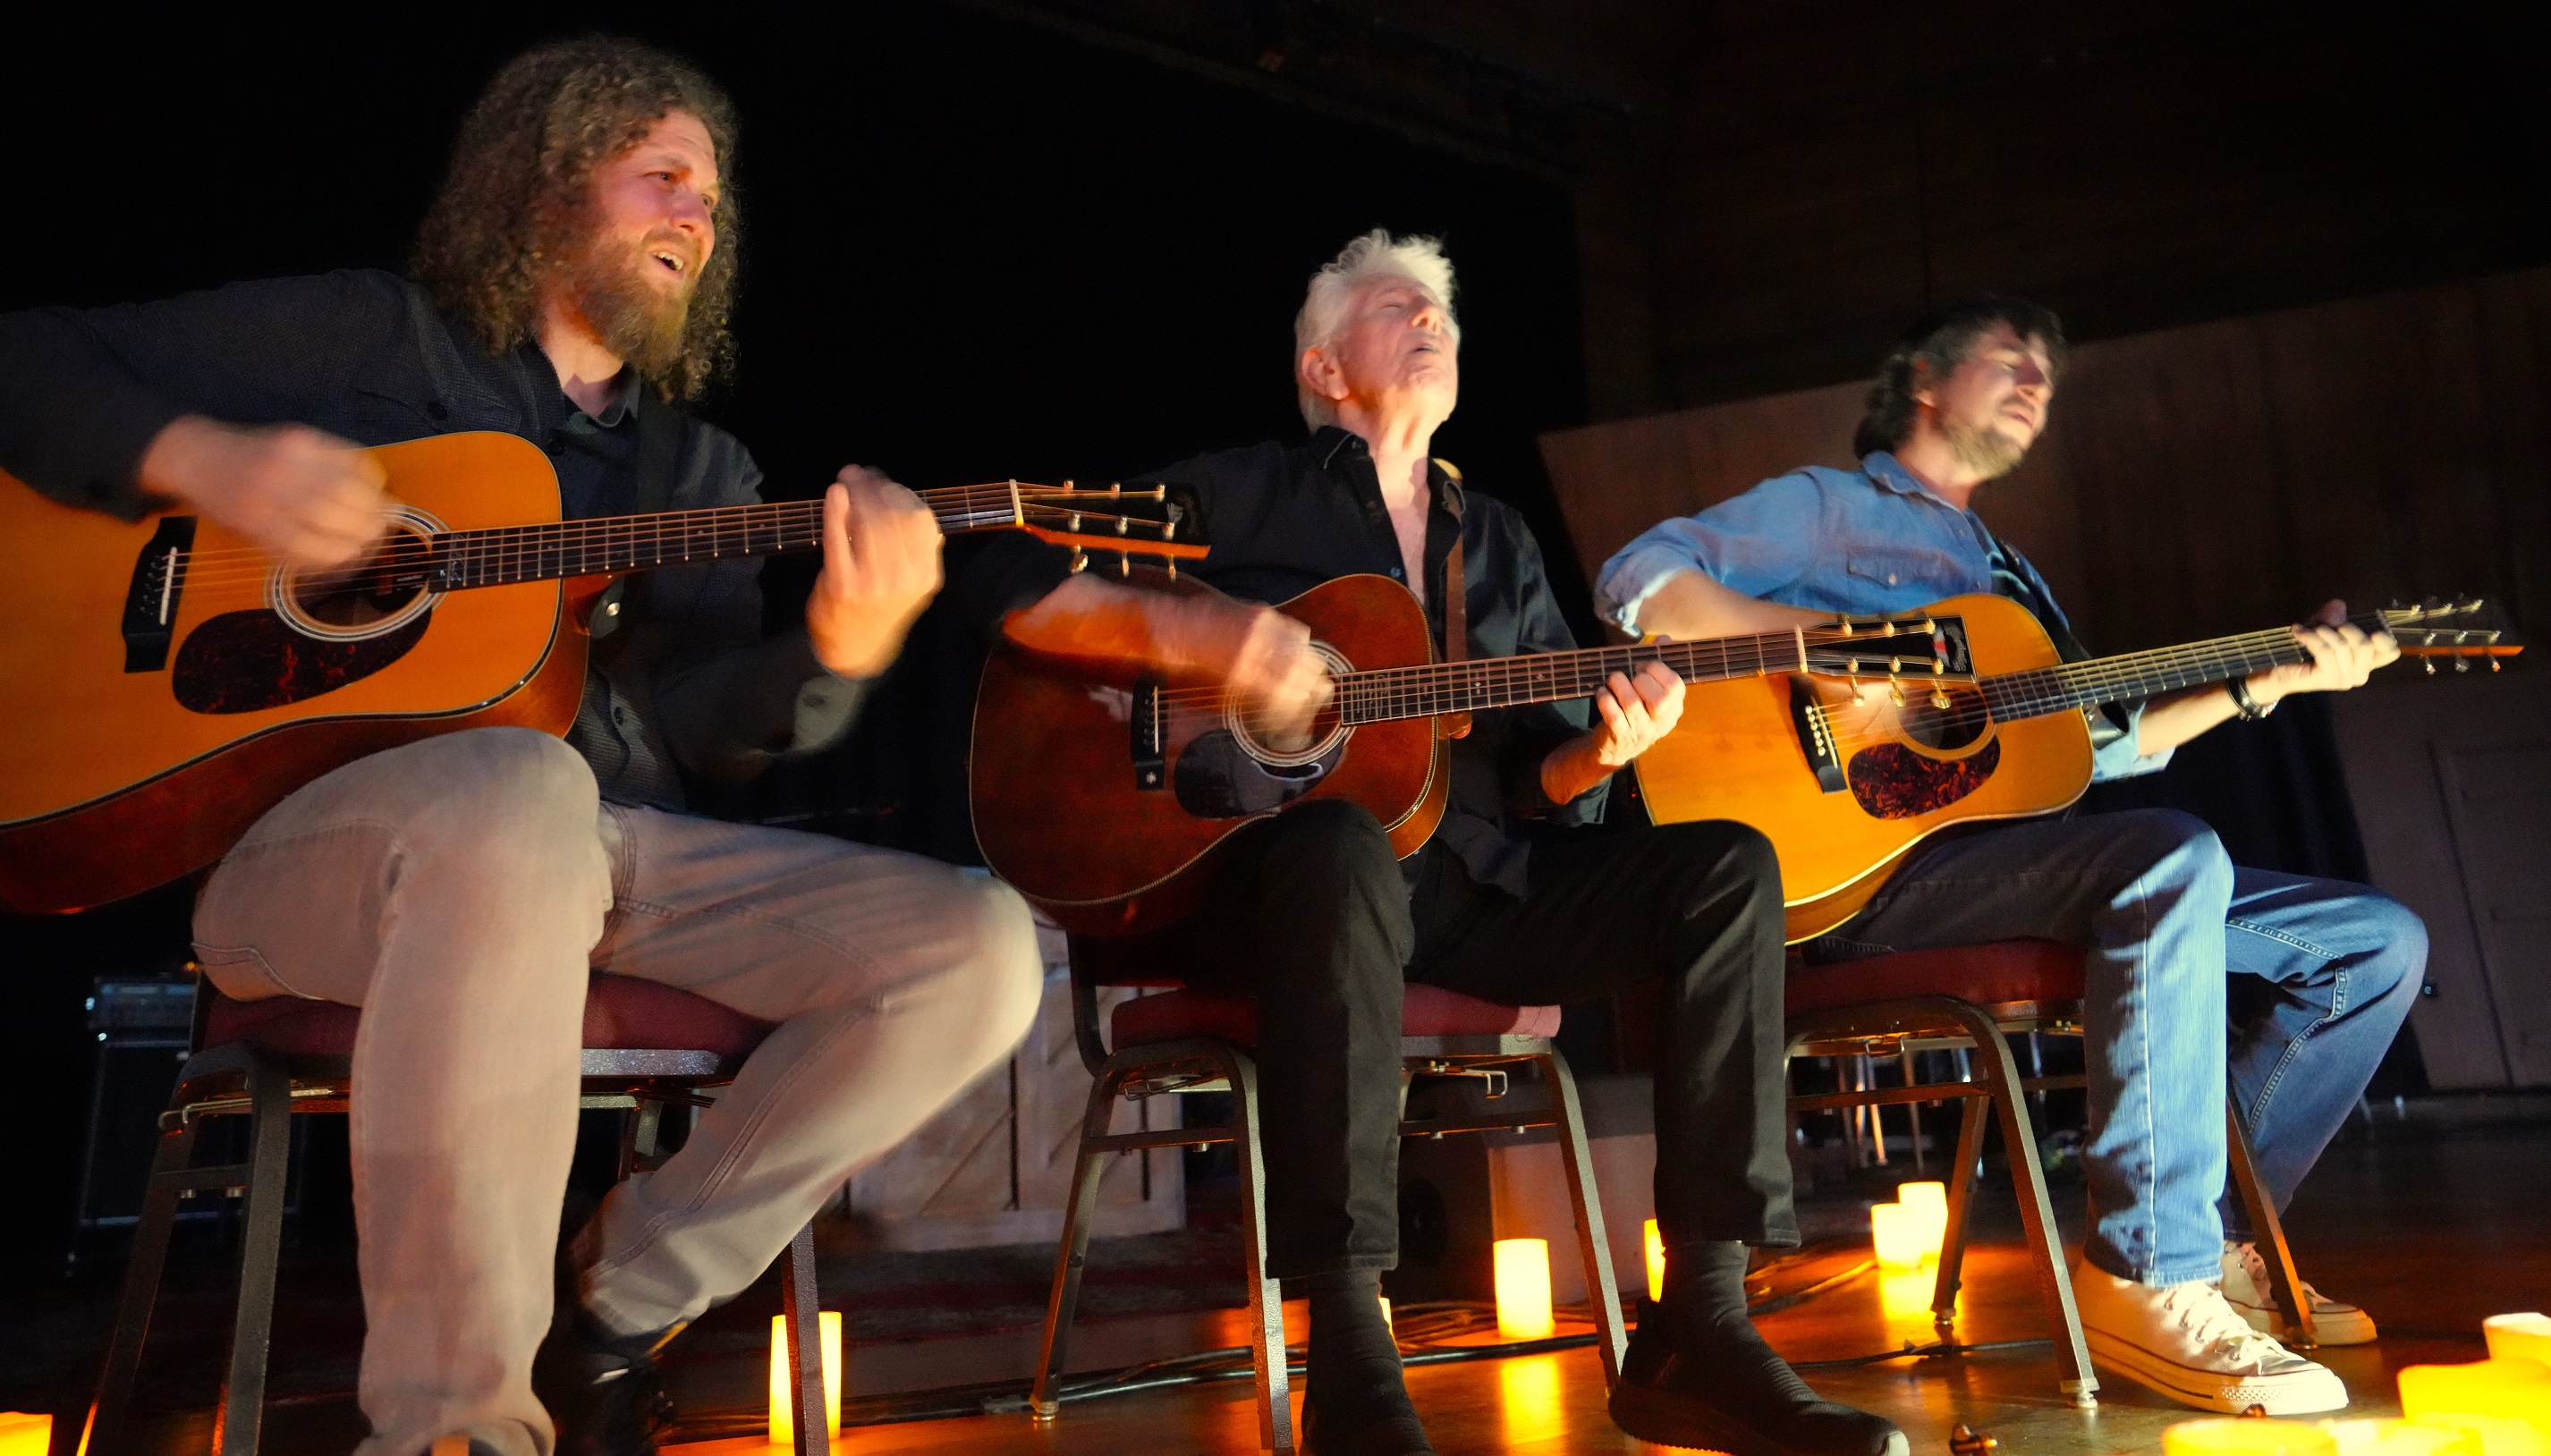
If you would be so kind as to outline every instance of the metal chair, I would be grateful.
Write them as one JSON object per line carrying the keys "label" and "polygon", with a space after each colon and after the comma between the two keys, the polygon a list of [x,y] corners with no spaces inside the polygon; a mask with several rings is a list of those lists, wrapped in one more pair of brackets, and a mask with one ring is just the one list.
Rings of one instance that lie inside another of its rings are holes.
{"label": "metal chair", "polygon": [[[2060,1386],[2081,1406],[2094,1405],[2098,1382],[2092,1373],[2024,1094],[2085,1087],[2086,1076],[2023,1077],[2004,1037],[2014,1033],[2082,1034],[2081,1007],[2086,982],[2081,949],[2040,939],[1901,953],[1812,968],[1792,960],[1786,994],[1789,1056],[1857,1056],[1945,1049],[1971,1050],[1973,1080],[1925,1083],[1791,1096],[1792,1112],[1964,1099],[1960,1138],[1947,1193],[1948,1220],[1934,1288],[1933,1320],[1946,1332],[1954,1318],[1974,1179],[1989,1111],[1998,1121],[2029,1245],[2068,1378]],[[2309,1312],[2296,1296],[2300,1284],[2278,1215],[2259,1176],[2236,1108],[2226,1104],[2231,1176],[2268,1257],[2271,1291],[2300,1349],[2314,1344]]]}
{"label": "metal chair", "polygon": [[[1256,1076],[1257,1003],[1252,997],[1186,990],[1173,973],[1147,963],[1141,941],[1072,938],[1071,948],[1074,1033],[1092,1079],[1030,1407],[1038,1421],[1053,1421],[1060,1409],[1058,1394],[1104,1163],[1112,1155],[1147,1148],[1233,1143],[1238,1154],[1261,1446],[1274,1451],[1294,1450],[1280,1290],[1265,1271],[1266,1216]],[[1560,1021],[1559,1007],[1508,1007],[1422,985],[1410,985],[1403,1005],[1403,1088],[1415,1076],[1480,1076],[1522,1065],[1536,1065],[1551,1094],[1548,1106],[1471,1116],[1401,1121],[1402,1138],[1554,1126],[1559,1138],[1607,1384],[1616,1381],[1626,1336],[1578,1095],[1567,1062],[1552,1042]],[[1112,1104],[1170,1092],[1230,1092],[1232,1119],[1223,1125],[1110,1133]],[[1118,1004],[1108,1018],[1114,1051],[1100,1035],[1096,992],[1101,986],[1171,988]]]}
{"label": "metal chair", "polygon": [[[347,1111],[357,1007],[289,996],[242,1003],[199,982],[198,1052],[185,1063],[165,1112],[92,1418],[90,1448],[100,1456],[119,1456],[130,1448],[131,1402],[180,1201],[201,1194],[241,1193],[243,1232],[238,1305],[213,1445],[216,1456],[253,1456],[259,1442],[293,1115]],[[663,1108],[707,1105],[699,1091],[728,1083],[771,1026],[685,990],[632,978],[595,972],[588,987],[582,1033],[580,1107],[625,1110],[620,1175],[657,1158]],[[796,1456],[826,1447],[812,1226],[799,1230],[783,1257],[784,1325],[793,1384]],[[238,1162],[196,1167],[199,1133],[210,1118],[246,1117],[247,1149]]]}

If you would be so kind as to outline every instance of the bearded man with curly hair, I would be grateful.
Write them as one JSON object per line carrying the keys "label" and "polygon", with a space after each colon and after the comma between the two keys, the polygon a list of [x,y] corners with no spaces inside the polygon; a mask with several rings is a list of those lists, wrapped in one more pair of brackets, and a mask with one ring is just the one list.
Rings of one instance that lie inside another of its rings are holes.
{"label": "bearded man with curly hair", "polygon": [[[500,1456],[653,1452],[665,1408],[651,1357],[689,1320],[752,1282],[853,1170],[892,1146],[1013,1047],[1035,1012],[1042,972],[1026,907],[1008,888],[912,856],[686,813],[682,774],[732,781],[838,740],[942,577],[933,512],[881,474],[849,467],[827,490],[823,569],[800,627],[765,638],[755,562],[729,559],[654,572],[609,605],[568,741],[514,727],[460,731],[372,755],[303,786],[254,825],[202,886],[193,931],[207,979],[230,997],[308,996],[362,1006],[350,1111],[366,1334],[357,1395],[373,1428],[362,1456],[415,1456],[453,1432]],[[285,563],[320,570],[359,560],[384,530],[382,475],[360,447],[467,429],[516,433],[550,456],[568,518],[755,501],[761,473],[737,440],[677,411],[728,365],[739,226],[733,107],[698,70],[646,45],[595,37],[542,47],[503,66],[465,121],[407,277],[374,270],[247,283],[146,305],[0,315],[0,468],[66,503],[130,517],[172,503],[247,535]],[[576,1296],[553,1331],[559,1216],[575,1136],[581,1017],[592,969],[673,985],[774,1027],[669,1161],[615,1188],[564,1260]]]}

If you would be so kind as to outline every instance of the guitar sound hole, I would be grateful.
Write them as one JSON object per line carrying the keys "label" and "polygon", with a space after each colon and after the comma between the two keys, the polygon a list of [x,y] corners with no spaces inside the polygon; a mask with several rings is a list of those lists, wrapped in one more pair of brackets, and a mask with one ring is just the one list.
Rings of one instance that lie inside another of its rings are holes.
{"label": "guitar sound hole", "polygon": [[[1954,751],[1976,742],[1990,725],[1982,692],[1970,685],[1953,685],[1935,689],[1923,685],[1917,678],[1904,679],[1905,704],[1895,712],[1899,731],[1911,742],[1936,751]],[[1941,708],[1932,699],[1933,690],[1944,692],[1949,706]]]}
{"label": "guitar sound hole", "polygon": [[351,568],[296,576],[290,585],[292,600],[299,613],[327,628],[357,633],[391,619],[417,599],[427,586],[417,567],[428,547],[423,538],[410,530],[394,530],[370,558]]}

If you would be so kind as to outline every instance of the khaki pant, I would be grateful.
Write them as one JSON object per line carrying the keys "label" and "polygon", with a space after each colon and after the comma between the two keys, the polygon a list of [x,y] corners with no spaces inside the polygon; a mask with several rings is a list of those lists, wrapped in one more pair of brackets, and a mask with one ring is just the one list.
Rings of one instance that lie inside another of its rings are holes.
{"label": "khaki pant", "polygon": [[211,877],[194,918],[199,958],[220,989],[244,1000],[288,993],[361,1005],[351,1115],[359,1268],[368,1328],[358,1398],[374,1429],[360,1456],[415,1456],[448,1431],[508,1456],[548,1456],[554,1430],[528,1384],[532,1357],[551,1320],[556,1231],[575,1134],[580,1022],[588,966],[676,986],[777,1025],[675,1156],[614,1190],[578,1244],[589,1305],[605,1324],[629,1334],[688,1320],[754,1281],[853,1170],[890,1148],[1011,1049],[1035,1014],[1042,972],[1027,908],[1009,888],[936,862],[812,835],[599,803],[593,775],[573,749],[528,729],[458,733],[376,755],[314,781],[261,818]]}

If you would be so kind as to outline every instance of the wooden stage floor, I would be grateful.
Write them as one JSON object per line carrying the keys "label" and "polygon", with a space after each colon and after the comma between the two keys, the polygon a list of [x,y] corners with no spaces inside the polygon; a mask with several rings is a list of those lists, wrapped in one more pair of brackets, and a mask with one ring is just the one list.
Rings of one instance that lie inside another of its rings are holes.
{"label": "wooden stage floor", "polygon": [[[2396,1371],[2403,1365],[2481,1359],[2480,1320],[2491,1312],[2551,1306],[2551,1098],[2441,1099],[2353,1121],[2298,1198],[2290,1223],[2304,1277],[2374,1311],[2386,1334],[2375,1346],[2320,1352],[2356,1397],[2349,1415],[2397,1414]],[[1898,1360],[1808,1373],[1820,1393],[1886,1413],[1907,1429],[1915,1453],[1946,1453],[1949,1430],[1962,1421],[1995,1436],[2010,1456],[2157,1452],[2162,1428],[2193,1413],[2120,1381],[2106,1381],[2095,1410],[2076,1410],[2059,1392],[2052,1348],[2037,1344],[1948,1359]],[[1143,1456],[1255,1451],[1255,1408],[1246,1383],[1228,1382],[1075,1403],[1049,1428],[1016,1413],[854,1428],[835,1447],[846,1456],[962,1452]],[[1599,1361],[1591,1348],[1556,1354],[1412,1369],[1413,1399],[1444,1456],[1504,1451],[1550,1456],[1658,1450],[1622,1435],[1605,1417]],[[1883,1278],[1873,1270],[1761,1321],[1768,1338],[1794,1362],[1846,1359],[1931,1339],[1927,1276]],[[854,1350],[849,1357],[854,1391],[913,1389],[1018,1376],[1034,1362],[1034,1330]],[[1974,1344],[2043,1336],[2042,1311],[2020,1246],[2003,1235],[1972,1255],[1957,1335]],[[1098,1369],[1239,1341],[1230,1314],[1092,1320],[1076,1343],[1074,1366]],[[730,1440],[671,1447],[685,1456],[740,1456],[771,1449],[760,1440]]]}

